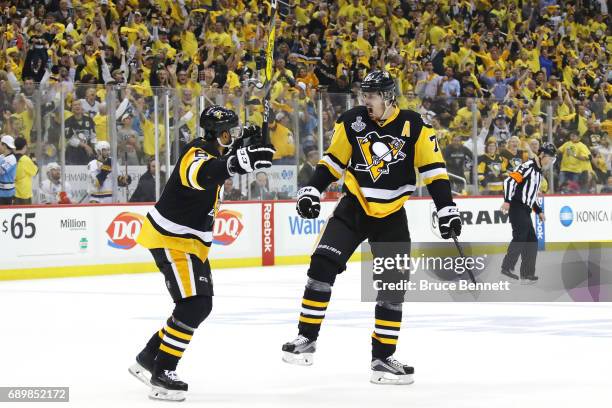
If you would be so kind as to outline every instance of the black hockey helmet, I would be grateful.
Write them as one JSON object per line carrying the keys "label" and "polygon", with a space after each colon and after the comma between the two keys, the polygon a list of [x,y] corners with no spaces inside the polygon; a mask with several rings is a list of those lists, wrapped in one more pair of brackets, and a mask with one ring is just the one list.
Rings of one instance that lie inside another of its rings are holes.
{"label": "black hockey helmet", "polygon": [[380,92],[395,91],[395,83],[389,72],[382,70],[376,70],[367,74],[361,83],[361,92]]}
{"label": "black hockey helmet", "polygon": [[395,93],[396,86],[394,81],[389,72],[382,70],[375,70],[366,75],[366,76],[361,83],[360,88],[361,93],[371,93],[375,92],[380,94],[385,102],[393,102],[396,96]]}
{"label": "black hockey helmet", "polygon": [[[205,140],[215,140],[221,133],[221,132],[226,130],[231,133],[232,133],[232,129],[237,128],[239,124],[239,120],[238,116],[234,111],[218,105],[214,105],[205,109],[200,116],[200,125],[205,131],[204,136]],[[232,134],[232,138],[238,136],[233,134]]]}
{"label": "black hockey helmet", "polygon": [[556,157],[557,151],[556,147],[551,143],[543,143],[539,149],[538,151],[538,155],[542,153],[553,158]]}

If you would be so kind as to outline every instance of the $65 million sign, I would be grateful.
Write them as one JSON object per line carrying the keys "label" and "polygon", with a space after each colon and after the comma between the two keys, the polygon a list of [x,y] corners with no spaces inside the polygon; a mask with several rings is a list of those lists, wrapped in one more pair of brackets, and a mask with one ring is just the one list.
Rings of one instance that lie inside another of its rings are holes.
{"label": "$65 million sign", "polygon": [[3,235],[10,236],[14,239],[22,239],[20,238],[30,239],[34,237],[36,233],[36,227],[33,221],[37,213],[31,212],[25,213],[17,213],[6,219],[0,221],[0,231]]}

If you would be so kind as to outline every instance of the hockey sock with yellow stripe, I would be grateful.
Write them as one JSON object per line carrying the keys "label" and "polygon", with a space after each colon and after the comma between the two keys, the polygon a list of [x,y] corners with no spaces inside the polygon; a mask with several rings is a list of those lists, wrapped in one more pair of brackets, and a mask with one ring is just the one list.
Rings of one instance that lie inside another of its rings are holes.
{"label": "hockey sock with yellow stripe", "polygon": [[400,330],[402,315],[401,307],[400,310],[392,310],[377,304],[375,308],[375,328],[372,334],[372,354],[373,358],[379,358],[384,359],[394,354],[398,340]]}
{"label": "hockey sock with yellow stripe", "polygon": [[170,316],[166,325],[158,334],[161,338],[155,366],[156,370],[175,370],[178,363],[188,345],[191,340],[194,333],[194,329],[184,324]]}
{"label": "hockey sock with yellow stripe", "polygon": [[317,291],[307,286],[304,293],[298,327],[300,334],[312,340],[316,340],[331,297],[331,291]]}

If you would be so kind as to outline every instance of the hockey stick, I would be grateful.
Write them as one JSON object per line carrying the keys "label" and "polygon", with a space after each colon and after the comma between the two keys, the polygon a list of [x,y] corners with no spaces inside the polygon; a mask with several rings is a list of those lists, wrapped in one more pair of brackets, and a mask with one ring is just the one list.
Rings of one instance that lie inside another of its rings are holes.
{"label": "hockey stick", "polygon": [[124,157],[125,159],[125,180],[126,202],[129,202],[129,188],[128,177],[129,173],[128,172],[128,154],[126,149]]}
{"label": "hockey stick", "polygon": [[265,84],[265,91],[263,103],[264,112],[263,113],[262,132],[263,144],[269,144],[269,119],[271,107],[270,102],[271,83],[273,70],[273,57],[275,37],[275,25],[277,5],[277,0],[271,0],[270,3],[271,7],[270,16],[270,32],[269,32],[266,50]]}
{"label": "hockey stick", "polygon": [[[463,251],[462,247],[458,241],[457,237],[454,232],[454,231],[451,230],[451,236],[459,253],[460,256],[465,259],[466,258]],[[467,272],[473,284],[477,283],[475,278],[472,272],[471,268],[467,268]]]}

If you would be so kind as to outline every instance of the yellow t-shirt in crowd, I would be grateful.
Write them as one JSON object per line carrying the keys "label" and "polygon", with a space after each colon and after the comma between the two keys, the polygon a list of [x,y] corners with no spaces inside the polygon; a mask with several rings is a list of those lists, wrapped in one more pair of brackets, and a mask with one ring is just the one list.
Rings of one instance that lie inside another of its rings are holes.
{"label": "yellow t-shirt in crowd", "polygon": [[190,80],[189,79],[185,85],[184,85],[177,82],[176,87],[177,92],[180,96],[183,89],[188,89],[192,90],[192,96],[193,98],[198,97],[201,93],[201,89],[202,89],[201,85],[197,82]]}
{"label": "yellow t-shirt in crowd", "polygon": [[18,117],[21,121],[23,125],[22,135],[26,140],[29,145],[31,141],[31,133],[33,126],[33,116],[32,112],[27,109],[20,113],[16,113],[12,115]]}
{"label": "yellow t-shirt in crowd", "polygon": [[397,34],[401,37],[403,37],[406,32],[410,29],[411,24],[410,24],[409,20],[408,20],[404,18],[400,18],[396,16],[392,16],[391,19],[391,24],[395,30]]}
{"label": "yellow t-shirt in crowd", "polygon": [[210,32],[206,34],[206,41],[216,46],[231,47],[232,45],[232,41],[230,36],[228,33],[224,32],[222,33]]}
{"label": "yellow t-shirt in crowd", "polygon": [[184,31],[181,35],[181,43],[182,49],[185,55],[190,56],[190,57],[196,55],[198,50],[198,44],[197,39],[194,34],[190,31]]}
{"label": "yellow t-shirt in crowd", "polygon": [[167,50],[166,51],[166,58],[170,59],[174,58],[177,52],[178,51],[169,44],[170,43],[165,43],[161,41],[158,40],[153,43],[153,50],[155,51],[163,49]]}
{"label": "yellow t-shirt in crowd", "polygon": [[28,199],[32,197],[32,179],[38,172],[38,167],[29,156],[23,155],[17,163],[15,181],[15,198]]}
{"label": "yellow t-shirt in crowd", "polygon": [[339,8],[338,16],[345,16],[350,20],[352,21],[356,12],[360,13],[360,15],[365,17],[366,18],[370,16],[366,7],[362,5],[356,7],[351,4],[348,4]]}
{"label": "yellow t-shirt in crowd", "polygon": [[96,137],[97,141],[109,141],[108,134],[107,119],[107,115],[102,115],[98,113],[93,117],[93,121],[95,126]]}
{"label": "yellow t-shirt in crowd", "polygon": [[295,147],[293,135],[291,131],[287,128],[281,124],[277,122],[275,126],[272,130],[270,134],[270,141],[274,146],[276,150],[274,154],[273,159],[278,159],[286,157],[293,157],[295,154]]}
{"label": "yellow t-shirt in crowd", "polygon": [[98,79],[98,73],[99,75],[98,68],[98,64],[96,59],[98,55],[97,56],[95,52],[94,54],[90,56],[85,54],[84,57],[86,64],[81,73],[81,77],[85,75],[85,74],[89,74],[93,76]]}
{"label": "yellow t-shirt in crowd", "polygon": [[[153,121],[149,120],[144,120],[142,123],[143,137],[143,151],[145,155],[150,156],[155,156],[155,126]],[[165,148],[165,130],[164,126],[160,121],[158,129],[158,146],[160,151]]]}
{"label": "yellow t-shirt in crowd", "polygon": [[584,171],[590,171],[592,168],[590,160],[581,160],[576,157],[581,157],[585,158],[589,156],[590,152],[587,146],[583,143],[579,141],[577,142],[568,141],[559,148],[559,152],[563,153],[560,170],[575,173],[580,173]]}
{"label": "yellow t-shirt in crowd", "polygon": [[429,31],[429,39],[431,44],[435,46],[439,45],[439,44],[442,39],[447,33],[447,31],[443,28],[439,26],[433,26]]}
{"label": "yellow t-shirt in crowd", "polygon": [[526,62],[530,70],[534,73],[538,72],[540,69],[540,64],[539,59],[540,55],[539,51],[535,48],[530,51],[525,49],[525,51],[528,57]]}

